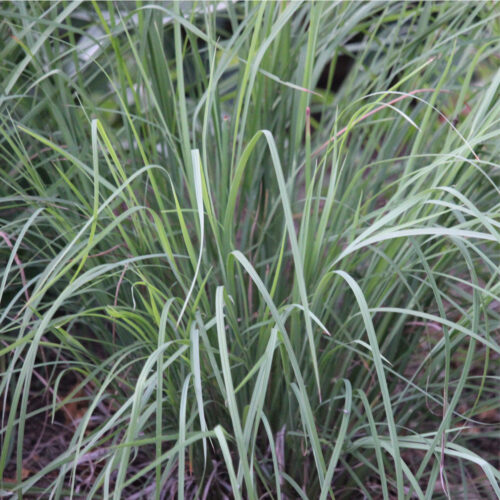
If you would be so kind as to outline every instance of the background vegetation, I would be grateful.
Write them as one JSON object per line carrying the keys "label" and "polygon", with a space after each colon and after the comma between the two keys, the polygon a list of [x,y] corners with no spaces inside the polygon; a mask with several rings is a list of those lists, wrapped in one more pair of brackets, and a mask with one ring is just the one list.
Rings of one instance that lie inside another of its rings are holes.
{"label": "background vegetation", "polygon": [[499,419],[500,105],[500,10],[495,2],[321,2],[155,3],[57,1],[1,3],[0,12],[0,237],[1,489],[20,498],[455,498],[495,498],[500,496],[498,445]]}

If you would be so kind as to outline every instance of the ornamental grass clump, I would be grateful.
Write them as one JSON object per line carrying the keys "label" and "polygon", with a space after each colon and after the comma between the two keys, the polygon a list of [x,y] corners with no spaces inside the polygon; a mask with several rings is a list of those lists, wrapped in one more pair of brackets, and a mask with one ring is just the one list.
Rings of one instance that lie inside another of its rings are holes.
{"label": "ornamental grass clump", "polygon": [[3,3],[0,24],[0,306],[1,372],[0,489],[19,498],[320,498],[500,498],[499,446],[500,154],[500,9],[492,2],[196,2],[61,2]]}

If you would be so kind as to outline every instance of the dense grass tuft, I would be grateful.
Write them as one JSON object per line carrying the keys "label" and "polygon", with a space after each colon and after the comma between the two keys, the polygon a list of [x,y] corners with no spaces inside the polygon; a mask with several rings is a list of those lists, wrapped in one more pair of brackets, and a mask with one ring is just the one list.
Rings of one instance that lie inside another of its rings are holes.
{"label": "dense grass tuft", "polygon": [[0,296],[1,382],[0,487],[22,498],[351,498],[499,498],[500,256],[500,10],[494,2],[246,2],[230,3],[62,2],[3,3],[0,7]]}

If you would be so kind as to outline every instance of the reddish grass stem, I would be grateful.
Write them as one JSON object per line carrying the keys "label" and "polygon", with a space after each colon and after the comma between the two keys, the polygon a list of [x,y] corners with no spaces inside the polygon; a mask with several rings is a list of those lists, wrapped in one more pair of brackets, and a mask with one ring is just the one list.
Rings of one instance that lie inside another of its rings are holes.
{"label": "reddish grass stem", "polygon": [[[30,298],[29,291],[28,292],[27,282],[24,270],[20,259],[16,252],[14,255],[14,259],[19,268],[20,273],[22,282],[24,289],[26,300],[28,302]],[[0,231],[0,235],[11,250],[13,250],[13,246],[7,233]]]}
{"label": "reddish grass stem", "polygon": [[[433,92],[437,89],[431,88],[425,88],[423,89],[417,89],[395,98],[388,102],[381,105],[367,113],[363,115],[352,124],[353,126],[359,123],[369,117],[386,108],[391,106],[396,103],[419,93],[429,92]],[[346,132],[350,126],[346,126],[339,131],[331,138],[314,151],[312,155],[314,157],[318,155],[322,151],[331,143]],[[472,152],[475,158],[475,159],[479,161],[479,158],[473,150]],[[449,122],[445,115],[441,113],[440,114],[445,120]],[[456,130],[452,123],[449,124]],[[444,90],[441,92],[449,92]]]}

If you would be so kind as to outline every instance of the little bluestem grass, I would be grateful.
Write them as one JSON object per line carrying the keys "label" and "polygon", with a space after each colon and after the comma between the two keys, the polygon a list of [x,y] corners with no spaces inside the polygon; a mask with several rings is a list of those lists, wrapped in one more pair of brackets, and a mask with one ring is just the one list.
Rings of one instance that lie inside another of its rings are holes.
{"label": "little bluestem grass", "polygon": [[[407,2],[59,2],[5,3],[0,7],[0,238],[1,490],[21,498],[353,498],[498,498],[500,493],[497,450],[500,408],[499,391],[500,133],[500,11],[493,2]],[[57,412],[65,414],[61,451],[35,466],[33,456],[42,453],[44,429],[55,425]],[[35,445],[28,438],[41,414],[46,422]]]}

